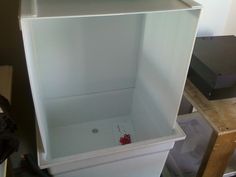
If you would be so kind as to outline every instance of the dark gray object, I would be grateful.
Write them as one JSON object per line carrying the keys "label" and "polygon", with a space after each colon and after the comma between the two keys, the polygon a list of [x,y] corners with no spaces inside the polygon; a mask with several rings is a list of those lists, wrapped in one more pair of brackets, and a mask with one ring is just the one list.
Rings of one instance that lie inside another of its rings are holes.
{"label": "dark gray object", "polygon": [[207,98],[211,100],[218,99],[234,97],[236,96],[236,36],[218,36],[216,37],[200,37],[196,39],[195,45],[190,66],[189,73],[189,78],[199,89]]}

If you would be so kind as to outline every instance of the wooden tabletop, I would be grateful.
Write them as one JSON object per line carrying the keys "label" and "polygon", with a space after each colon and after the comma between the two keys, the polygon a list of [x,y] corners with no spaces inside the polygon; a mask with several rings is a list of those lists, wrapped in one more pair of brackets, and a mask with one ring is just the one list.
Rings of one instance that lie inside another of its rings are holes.
{"label": "wooden tabletop", "polygon": [[184,95],[191,103],[205,118],[218,134],[222,134],[236,132],[236,98],[227,99],[221,100],[209,100],[193,85],[191,81],[187,80],[186,83],[185,88]]}
{"label": "wooden tabletop", "polygon": [[236,146],[236,98],[226,99],[222,100],[208,100],[188,79],[185,86],[184,95],[188,100],[202,115],[206,119],[213,129],[213,132],[210,139],[206,152],[205,152],[196,177],[222,177],[227,167],[228,162],[235,150]]}

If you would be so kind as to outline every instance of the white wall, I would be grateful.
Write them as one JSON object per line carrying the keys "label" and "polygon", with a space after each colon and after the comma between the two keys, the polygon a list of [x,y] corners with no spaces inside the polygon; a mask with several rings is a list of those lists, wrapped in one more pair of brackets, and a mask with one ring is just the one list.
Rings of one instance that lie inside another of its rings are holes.
{"label": "white wall", "polygon": [[[204,6],[203,7],[202,13],[200,18],[199,27],[198,36],[209,36],[214,35],[212,36],[222,35],[224,34],[226,22],[230,11],[231,2],[236,0],[195,0]],[[234,1],[234,6],[236,6],[236,4]],[[229,29],[230,31],[231,27],[229,27],[228,31]],[[236,15],[234,11],[235,16],[236,18]],[[234,8],[236,11],[236,7]],[[228,23],[227,25],[230,26]],[[232,18],[231,22],[233,20]]]}
{"label": "white wall", "polygon": [[236,0],[232,0],[232,4],[231,5],[229,14],[227,19],[225,28],[224,33],[227,34],[231,34],[236,35]]}

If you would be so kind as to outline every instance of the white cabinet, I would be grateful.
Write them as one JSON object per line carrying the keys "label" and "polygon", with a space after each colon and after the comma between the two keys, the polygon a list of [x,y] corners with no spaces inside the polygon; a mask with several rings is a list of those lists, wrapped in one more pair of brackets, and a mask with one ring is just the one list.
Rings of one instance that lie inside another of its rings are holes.
{"label": "white cabinet", "polygon": [[[140,177],[146,172],[150,177],[159,176],[169,150],[177,140],[184,138],[184,135],[176,123],[178,109],[183,90],[195,37],[200,10],[200,5],[190,0],[83,0],[23,0],[21,11],[21,24],[28,70],[38,125],[39,150],[39,165],[43,168],[49,168],[53,174],[60,176],[77,176],[81,177],[88,176],[109,176],[122,167],[123,171],[118,177],[134,176]],[[132,143],[122,146],[119,141],[122,134],[130,134]],[[136,170],[132,170],[132,163],[136,164]],[[138,169],[139,165],[144,167]]]}

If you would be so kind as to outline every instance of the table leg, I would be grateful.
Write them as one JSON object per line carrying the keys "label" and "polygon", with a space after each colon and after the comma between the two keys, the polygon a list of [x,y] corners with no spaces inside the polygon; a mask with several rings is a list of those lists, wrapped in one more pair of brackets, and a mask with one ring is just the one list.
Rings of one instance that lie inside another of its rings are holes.
{"label": "table leg", "polygon": [[228,162],[233,153],[235,149],[236,145],[235,140],[236,142],[236,132],[229,132],[220,134],[217,132],[213,132],[211,138],[211,139],[206,152],[204,155],[204,157],[199,169],[197,176],[198,177],[222,177],[228,164]]}

